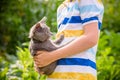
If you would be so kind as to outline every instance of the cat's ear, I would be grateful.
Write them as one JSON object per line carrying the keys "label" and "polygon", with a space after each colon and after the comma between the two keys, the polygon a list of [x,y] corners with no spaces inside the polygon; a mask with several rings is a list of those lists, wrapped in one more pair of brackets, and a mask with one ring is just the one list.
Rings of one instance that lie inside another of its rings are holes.
{"label": "cat's ear", "polygon": [[38,23],[35,25],[35,29],[40,28],[42,27],[40,23]]}
{"label": "cat's ear", "polygon": [[39,22],[40,23],[45,23],[47,19],[47,17],[43,17]]}

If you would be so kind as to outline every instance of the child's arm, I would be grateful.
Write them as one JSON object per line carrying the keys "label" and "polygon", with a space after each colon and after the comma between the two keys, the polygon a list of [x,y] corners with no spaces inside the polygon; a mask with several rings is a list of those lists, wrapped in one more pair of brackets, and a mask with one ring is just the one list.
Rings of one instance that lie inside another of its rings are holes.
{"label": "child's arm", "polygon": [[86,24],[84,27],[84,34],[77,39],[73,41],[69,44],[61,48],[51,52],[37,52],[42,54],[35,57],[34,58],[35,62],[37,66],[42,67],[47,65],[54,61],[58,60],[59,59],[64,58],[69,56],[74,55],[81,52],[86,50],[92,47],[97,44],[98,40],[98,35],[99,37],[98,33],[99,33],[98,27],[98,23],[96,22],[92,22],[94,23]]}
{"label": "child's arm", "polygon": [[97,44],[98,40],[98,35],[99,37],[98,33],[99,33],[98,27],[98,23],[96,22],[92,23],[91,23],[84,26],[84,34],[77,39],[72,42],[64,47],[59,49],[52,52],[51,51],[51,55],[52,53],[55,60],[67,57],[81,52],[86,50],[92,47]]}

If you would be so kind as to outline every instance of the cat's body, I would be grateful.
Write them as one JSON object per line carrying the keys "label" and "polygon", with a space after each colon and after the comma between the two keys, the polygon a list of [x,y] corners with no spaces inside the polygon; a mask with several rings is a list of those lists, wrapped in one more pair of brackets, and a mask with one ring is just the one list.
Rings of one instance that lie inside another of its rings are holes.
{"label": "cat's body", "polygon": [[[33,56],[37,54],[34,54],[38,51],[52,51],[58,49],[59,47],[54,44],[51,40],[48,40],[44,42],[40,42],[33,40],[31,40],[30,45],[30,51]],[[39,71],[39,73],[44,72],[44,74],[49,75],[53,72],[56,67],[57,63],[56,61],[52,63],[47,66],[41,68],[37,68],[37,71]]]}
{"label": "cat's body", "polygon": [[[35,56],[37,51],[52,51],[57,49],[61,47],[59,46],[58,45],[63,41],[64,37],[62,34],[59,39],[58,39],[54,42],[50,39],[51,33],[49,28],[45,23],[45,19],[44,17],[41,21],[33,26],[30,31],[29,38],[31,39],[29,49],[32,56]],[[44,74],[49,75],[53,72],[56,67],[57,63],[57,61],[54,62],[44,67],[39,68],[38,66],[37,70],[39,73],[43,72]]]}

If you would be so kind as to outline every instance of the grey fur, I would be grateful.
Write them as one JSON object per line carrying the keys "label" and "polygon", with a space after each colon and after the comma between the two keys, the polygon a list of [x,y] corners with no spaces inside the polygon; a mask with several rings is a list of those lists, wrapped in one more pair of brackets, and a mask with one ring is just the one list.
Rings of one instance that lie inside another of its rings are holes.
{"label": "grey fur", "polygon": [[[31,39],[29,49],[32,56],[35,56],[37,51],[45,50],[46,51],[52,51],[57,49],[61,47],[62,46],[57,46],[63,41],[64,37],[62,34],[59,39],[57,39],[54,43],[50,38],[52,34],[49,28],[46,24],[46,22],[45,24],[46,18],[43,18],[42,20],[37,23],[30,29],[29,38]],[[52,63],[47,66],[40,68],[38,66],[37,71],[38,69],[39,73],[44,72],[44,74],[49,75],[52,73],[53,73],[53,72],[56,67],[57,61],[56,61]]]}

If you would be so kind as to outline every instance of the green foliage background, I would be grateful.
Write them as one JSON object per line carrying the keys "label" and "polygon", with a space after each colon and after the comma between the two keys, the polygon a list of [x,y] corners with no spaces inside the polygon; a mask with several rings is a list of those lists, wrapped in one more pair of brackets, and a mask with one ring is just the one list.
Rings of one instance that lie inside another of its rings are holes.
{"label": "green foliage background", "polygon": [[[57,28],[56,17],[57,7],[65,0],[11,0],[9,1],[5,0],[1,0],[0,3],[0,80],[45,80],[46,75],[41,77],[34,71],[32,59],[29,53],[28,48],[28,43],[29,41],[28,37],[28,33],[31,26],[37,22],[45,15],[48,19],[47,23],[50,27],[52,32],[56,33],[57,32]],[[120,23],[120,4],[120,0],[105,0],[103,1],[105,8],[105,10],[103,22],[99,44],[97,56],[97,62],[98,76],[98,80],[120,80],[120,54],[119,55],[120,49],[120,27],[119,29]]]}

